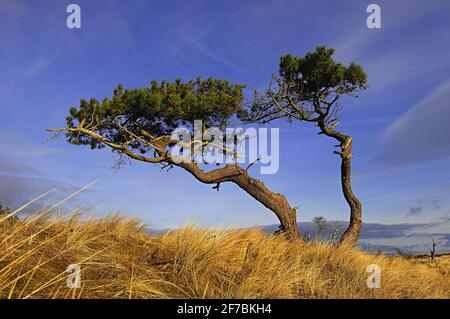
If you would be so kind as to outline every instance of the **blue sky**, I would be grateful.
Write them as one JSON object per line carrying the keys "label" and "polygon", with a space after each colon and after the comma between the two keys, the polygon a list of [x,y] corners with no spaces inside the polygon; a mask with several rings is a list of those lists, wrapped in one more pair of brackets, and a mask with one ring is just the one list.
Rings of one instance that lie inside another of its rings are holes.
{"label": "blue sky", "polygon": [[[346,63],[354,61],[365,67],[369,77],[369,89],[356,100],[345,100],[341,130],[354,137],[354,190],[363,203],[364,221],[382,223],[433,223],[440,232],[449,232],[450,202],[450,101],[450,1],[377,1],[381,8],[382,29],[367,29],[366,24],[368,1],[117,1],[71,1],[81,6],[82,29],[69,29],[65,26],[67,1],[49,1],[1,0],[0,5],[0,163],[0,201],[14,208],[57,185],[61,197],[98,178],[96,185],[72,202],[98,214],[121,210],[126,215],[137,216],[153,227],[169,227],[182,224],[188,220],[207,225],[259,225],[277,223],[274,215],[233,185],[222,185],[220,193],[212,190],[210,185],[200,184],[184,171],[174,169],[167,173],[149,164],[135,163],[116,172],[111,169],[114,159],[108,150],[95,151],[67,144],[61,139],[43,143],[50,136],[44,129],[63,126],[69,106],[78,106],[79,98],[108,97],[118,82],[129,88],[148,86],[151,80],[188,79],[211,76],[247,84],[248,88],[266,88],[272,73],[276,72],[280,55],[288,53],[301,55],[321,44],[336,48],[336,59]],[[298,221],[307,221],[320,214],[331,220],[348,220],[348,210],[340,189],[339,178],[339,158],[332,154],[333,141],[315,133],[318,129],[304,123],[291,125],[276,123],[281,128],[280,167],[278,174],[259,176],[271,190],[285,194],[293,206],[300,205]]]}

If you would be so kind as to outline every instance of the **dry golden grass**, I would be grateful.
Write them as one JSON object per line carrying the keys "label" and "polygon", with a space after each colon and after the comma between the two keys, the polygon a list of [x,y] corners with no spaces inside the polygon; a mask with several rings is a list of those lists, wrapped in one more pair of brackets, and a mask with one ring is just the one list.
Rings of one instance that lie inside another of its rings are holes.
{"label": "dry golden grass", "polygon": [[[49,212],[42,210],[24,220],[12,220],[10,215],[0,217],[0,298],[7,298],[450,298],[450,280],[448,274],[427,265],[403,258],[367,254],[351,247],[334,247],[325,243],[313,243],[305,245],[287,242],[281,237],[267,235],[256,229],[240,230],[236,229],[220,230],[211,228],[201,229],[191,226],[154,236],[146,234],[138,221],[113,216],[97,220],[79,221],[76,215],[70,217],[48,216]],[[81,289],[68,289],[66,283],[67,275],[66,270],[69,264],[81,264]],[[382,269],[380,289],[369,289],[366,284],[367,276],[366,269],[369,264],[378,264]]]}
{"label": "dry golden grass", "polygon": [[418,264],[422,266],[428,266],[426,267],[432,268],[439,272],[443,275],[448,276],[450,275],[450,254],[446,253],[448,254],[440,254],[442,255],[437,254],[433,260],[430,258],[430,254],[426,255],[412,256],[407,256],[413,263]]}

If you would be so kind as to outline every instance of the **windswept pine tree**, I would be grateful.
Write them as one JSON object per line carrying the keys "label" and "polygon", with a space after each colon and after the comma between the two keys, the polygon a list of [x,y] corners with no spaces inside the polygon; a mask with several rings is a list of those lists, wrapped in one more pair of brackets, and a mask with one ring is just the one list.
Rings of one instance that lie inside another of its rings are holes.
{"label": "windswept pine tree", "polygon": [[[234,164],[228,164],[207,171],[207,165],[196,163],[195,156],[196,150],[216,148],[228,156],[236,156],[235,151],[203,139],[184,146],[190,150],[187,155],[176,156],[170,151],[181,143],[172,133],[175,129],[182,126],[195,130],[194,121],[202,120],[201,134],[212,127],[225,128],[236,118],[248,123],[264,124],[280,119],[311,122],[319,127],[320,133],[338,140],[336,153],[341,157],[341,181],[343,194],[350,208],[350,222],[340,241],[355,244],[359,237],[362,223],[362,206],[351,187],[352,137],[337,130],[340,118],[340,104],[342,96],[353,96],[367,87],[367,76],[362,67],[354,63],[346,66],[333,60],[334,49],[318,46],[315,52],[309,52],[303,57],[288,55],[282,56],[279,68],[279,77],[275,77],[266,93],[256,92],[249,109],[244,102],[243,85],[212,78],[205,80],[198,78],[194,81],[152,82],[149,88],[124,90],[119,84],[111,98],[106,98],[100,102],[93,98],[88,101],[82,99],[79,108],[71,107],[66,127],[49,130],[57,134],[64,131],[68,142],[77,145],[89,145],[93,150],[107,147],[124,158],[160,165],[164,170],[179,166],[202,183],[214,184],[214,189],[219,190],[222,183],[232,182],[273,212],[280,221],[280,232],[290,239],[300,239],[297,227],[297,210],[289,204],[284,195],[272,192],[259,180],[249,175],[248,170],[252,163],[245,167]],[[124,162],[119,159],[119,166]]]}
{"label": "windswept pine tree", "polygon": [[334,49],[318,46],[314,52],[310,52],[301,57],[287,55],[280,57],[279,76],[272,79],[269,88],[266,92],[255,92],[255,97],[251,110],[247,116],[247,121],[254,123],[268,123],[280,119],[284,119],[290,122],[295,121],[314,123],[319,129],[319,133],[335,139],[338,143],[335,147],[339,149],[333,152],[341,157],[341,181],[343,194],[350,208],[350,222],[340,241],[354,244],[359,237],[362,223],[362,205],[352,190],[351,183],[352,137],[337,129],[341,118],[341,102],[343,96],[357,97],[357,92],[367,89],[367,76],[363,69],[360,65],[353,63],[347,66],[337,62],[333,58]]}
{"label": "windswept pine tree", "polygon": [[78,108],[70,108],[66,127],[49,130],[56,133],[64,132],[69,143],[77,145],[86,145],[93,149],[109,148],[122,158],[126,157],[130,159],[158,165],[165,169],[176,167],[182,168],[200,182],[215,185],[214,189],[219,190],[222,183],[231,182],[238,186],[263,205],[275,213],[280,222],[282,232],[290,239],[299,239],[297,228],[296,209],[290,206],[284,195],[273,192],[266,187],[263,182],[250,176],[248,170],[253,162],[244,167],[237,164],[226,164],[210,170],[210,165],[197,163],[194,158],[196,150],[210,147],[218,149],[228,156],[237,156],[235,151],[218,145],[214,145],[208,140],[201,140],[186,146],[190,151],[181,157],[170,151],[181,143],[172,133],[176,128],[183,126],[194,130],[194,121],[202,120],[201,133],[212,127],[224,128],[231,125],[232,120],[240,117],[245,113],[243,89],[244,85],[231,83],[224,80],[210,78],[205,80],[198,78],[194,81],[183,82],[179,79],[173,82],[162,82],[152,81],[150,87],[126,90],[119,84],[112,97],[99,101],[93,98],[88,101],[82,99]]}

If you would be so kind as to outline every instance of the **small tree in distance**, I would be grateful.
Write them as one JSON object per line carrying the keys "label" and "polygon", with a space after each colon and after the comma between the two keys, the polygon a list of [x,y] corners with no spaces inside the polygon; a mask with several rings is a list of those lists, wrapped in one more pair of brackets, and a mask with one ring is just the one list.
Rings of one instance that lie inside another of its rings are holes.
{"label": "small tree in distance", "polygon": [[[184,82],[178,79],[173,82],[162,82],[152,81],[148,88],[126,90],[120,85],[115,89],[112,98],[106,98],[100,102],[95,99],[81,100],[79,108],[70,108],[70,113],[67,119],[67,127],[48,130],[57,134],[64,132],[69,143],[77,145],[87,145],[94,149],[108,147],[114,152],[133,160],[160,165],[164,169],[179,167],[185,170],[201,183],[214,184],[217,191],[222,183],[230,182],[235,184],[266,207],[275,213],[280,222],[282,231],[288,239],[299,239],[297,228],[296,209],[290,206],[283,194],[271,192],[261,181],[250,176],[247,171],[253,163],[244,168],[236,164],[227,164],[211,170],[205,171],[208,165],[198,164],[194,159],[195,149],[211,146],[210,140],[202,140],[200,145],[195,144],[187,145],[191,151],[181,159],[170,152],[174,146],[179,145],[180,140],[171,135],[173,130],[181,126],[193,128],[194,120],[202,120],[202,131],[212,127],[226,128],[232,120],[244,114],[242,90],[244,86],[239,84],[232,84],[227,81],[211,78],[204,80],[198,78],[194,81]],[[222,148],[219,149],[231,157],[236,155],[233,150]]]}
{"label": "small tree in distance", "polygon": [[325,217],[321,216],[317,216],[312,219],[317,228],[317,237],[316,235],[317,240],[321,240],[322,239],[323,231],[329,228],[328,222],[327,221]]}
{"label": "small tree in distance", "polygon": [[8,212],[10,212],[8,207],[3,207],[2,203],[0,203],[0,215],[6,215],[10,213]]}
{"label": "small tree in distance", "polygon": [[336,62],[333,58],[334,49],[318,46],[314,52],[307,53],[304,57],[298,57],[287,55],[281,57],[279,68],[279,76],[272,79],[269,89],[265,92],[255,92],[255,96],[251,110],[247,116],[247,122],[268,123],[275,120],[284,119],[291,121],[311,122],[318,126],[320,130],[319,134],[323,134],[337,140],[339,144],[334,147],[339,148],[334,153],[339,155],[341,159],[341,181],[343,194],[350,208],[350,222],[348,227],[341,237],[341,242],[354,244],[359,237],[362,223],[362,207],[360,202],[353,192],[351,186],[352,139],[353,138],[337,130],[340,118],[340,103],[343,96],[357,96],[356,93],[367,88],[367,76],[362,67],[354,63],[347,66]]}
{"label": "small tree in distance", "polygon": [[3,226],[7,227],[16,223],[19,221],[19,217],[17,215],[13,215],[11,211],[8,207],[3,206],[1,202],[0,205],[0,226]]}

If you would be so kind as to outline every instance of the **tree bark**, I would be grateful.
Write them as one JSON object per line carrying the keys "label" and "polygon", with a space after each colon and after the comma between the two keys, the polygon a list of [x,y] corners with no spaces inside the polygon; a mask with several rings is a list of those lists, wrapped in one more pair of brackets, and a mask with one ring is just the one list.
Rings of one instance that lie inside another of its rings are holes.
{"label": "tree bark", "polygon": [[350,220],[349,225],[341,237],[340,244],[346,244],[355,245],[360,235],[362,224],[362,206],[360,202],[353,192],[351,185],[351,170],[352,148],[352,138],[328,127],[325,122],[325,118],[323,116],[318,122],[320,128],[323,134],[334,138],[340,142],[341,151],[335,151],[336,154],[340,155],[341,159],[341,185],[343,194],[350,208]]}
{"label": "tree bark", "polygon": [[116,144],[99,134],[81,126],[74,128],[49,129],[55,132],[66,131],[74,131],[86,134],[96,139],[106,145],[134,159],[151,163],[165,163],[183,168],[201,182],[207,184],[217,184],[216,189],[219,190],[220,183],[227,182],[231,182],[235,184],[245,191],[256,200],[275,213],[281,224],[280,230],[289,240],[299,240],[301,239],[298,233],[296,215],[296,209],[290,206],[284,195],[271,192],[260,180],[250,177],[246,170],[236,164],[231,165],[205,172],[195,163],[190,161],[185,162],[168,155],[166,147],[180,142],[169,135],[155,138],[144,131],[140,132],[149,139],[146,143],[152,146],[159,157],[147,157],[133,152],[124,145]]}
{"label": "tree bark", "polygon": [[353,192],[351,185],[351,168],[352,146],[352,141],[350,137],[347,137],[342,150],[341,159],[341,180],[342,190],[345,198],[350,208],[350,222],[348,227],[341,237],[340,243],[344,243],[352,245],[355,245],[360,235],[362,224],[362,206],[360,202]]}
{"label": "tree bark", "polygon": [[270,191],[263,182],[250,176],[246,170],[237,165],[227,165],[224,167],[207,172],[203,172],[195,163],[173,163],[172,164],[183,168],[194,176],[198,180],[203,183],[210,184],[217,184],[216,188],[220,187],[220,183],[227,182],[231,182],[237,185],[251,196],[273,212],[277,217],[281,225],[280,230],[288,240],[300,240],[297,225],[297,214],[296,209],[290,206],[284,195]]}
{"label": "tree bark", "polygon": [[275,213],[281,224],[280,231],[285,234],[286,237],[291,240],[295,240],[300,239],[297,226],[297,214],[296,209],[291,207],[284,195],[271,192],[260,180],[250,177],[245,171],[240,175],[236,176],[232,181],[240,187],[256,200]]}

